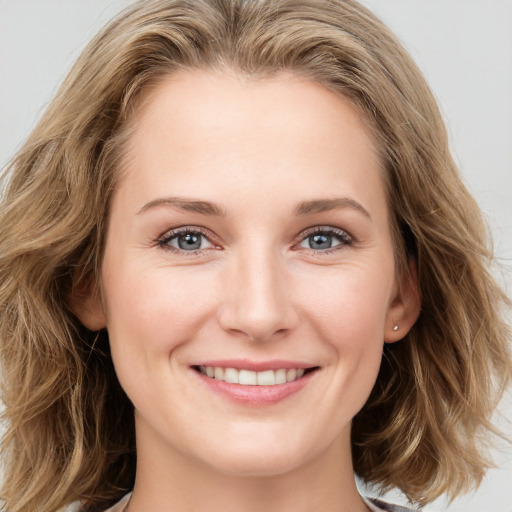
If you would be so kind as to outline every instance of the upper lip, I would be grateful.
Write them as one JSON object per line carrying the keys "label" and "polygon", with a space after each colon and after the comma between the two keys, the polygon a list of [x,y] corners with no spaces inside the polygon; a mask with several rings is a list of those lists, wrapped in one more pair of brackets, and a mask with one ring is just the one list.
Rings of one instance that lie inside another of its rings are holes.
{"label": "upper lip", "polygon": [[223,368],[232,368],[240,370],[247,370],[259,372],[268,370],[291,369],[305,369],[317,367],[316,365],[297,361],[287,360],[254,361],[246,359],[224,359],[220,360],[207,360],[198,362],[190,366],[220,367]]}

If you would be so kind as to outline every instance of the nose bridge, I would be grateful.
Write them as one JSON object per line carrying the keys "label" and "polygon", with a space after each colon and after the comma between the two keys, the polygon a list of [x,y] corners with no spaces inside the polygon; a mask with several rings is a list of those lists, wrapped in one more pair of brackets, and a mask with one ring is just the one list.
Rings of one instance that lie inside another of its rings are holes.
{"label": "nose bridge", "polygon": [[286,279],[282,259],[276,250],[268,244],[264,246],[259,243],[248,243],[244,247],[240,247],[233,259],[230,270],[229,283],[226,296],[221,307],[221,324],[226,329],[243,333],[252,340],[264,340],[279,332],[290,329],[294,323],[294,312],[286,285]]}

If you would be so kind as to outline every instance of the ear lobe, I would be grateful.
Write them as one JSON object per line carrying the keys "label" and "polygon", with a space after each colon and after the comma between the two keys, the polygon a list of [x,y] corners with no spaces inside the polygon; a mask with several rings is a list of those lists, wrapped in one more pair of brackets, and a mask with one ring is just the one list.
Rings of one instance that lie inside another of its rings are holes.
{"label": "ear lobe", "polygon": [[106,319],[104,313],[100,295],[96,285],[93,280],[86,283],[79,283],[73,287],[70,299],[70,308],[84,326],[92,331],[98,331],[106,327]]}
{"label": "ear lobe", "polygon": [[409,260],[409,273],[398,287],[397,294],[390,306],[386,320],[384,341],[387,343],[392,343],[400,340],[404,338],[410,330],[418,318],[421,310],[421,301],[418,282],[416,264],[414,260]]}

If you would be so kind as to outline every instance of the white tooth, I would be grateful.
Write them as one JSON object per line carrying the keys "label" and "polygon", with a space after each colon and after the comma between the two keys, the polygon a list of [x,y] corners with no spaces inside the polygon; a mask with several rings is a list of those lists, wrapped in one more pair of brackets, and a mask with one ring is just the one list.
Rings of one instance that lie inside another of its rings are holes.
{"label": "white tooth", "polygon": [[234,383],[238,384],[239,382],[239,371],[235,369],[231,368],[226,368],[224,372],[224,380],[229,383]]}
{"label": "white tooth", "polygon": [[212,367],[201,365],[199,367],[200,372],[209,377],[225,381],[229,383],[238,383],[244,385],[266,385],[264,386],[283,384],[287,382],[291,382],[302,377],[305,373],[305,369],[280,369],[275,371],[269,370],[261,372],[256,372],[248,370],[240,370],[233,368]]}
{"label": "white tooth", "polygon": [[275,374],[273,370],[269,370],[267,371],[259,372],[257,373],[257,377],[258,385],[276,385]]}
{"label": "white tooth", "polygon": [[280,369],[276,371],[275,372],[275,380],[276,384],[283,384],[287,382],[287,370],[285,369]]}
{"label": "white tooth", "polygon": [[257,385],[257,376],[256,372],[247,370],[241,370],[240,369],[238,379],[239,377],[239,383],[245,385]]}
{"label": "white tooth", "polygon": [[290,369],[287,371],[286,378],[287,382],[291,382],[295,380],[297,376],[297,370],[295,369]]}

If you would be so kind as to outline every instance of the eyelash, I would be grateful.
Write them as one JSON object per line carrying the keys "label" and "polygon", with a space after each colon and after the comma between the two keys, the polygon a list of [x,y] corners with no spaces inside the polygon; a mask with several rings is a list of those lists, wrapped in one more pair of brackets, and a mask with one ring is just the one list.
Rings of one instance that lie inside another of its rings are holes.
{"label": "eyelash", "polygon": [[200,254],[205,249],[199,249],[188,251],[176,248],[169,245],[170,241],[182,234],[199,234],[203,236],[215,247],[215,243],[211,241],[212,236],[210,232],[200,227],[191,226],[189,227],[178,228],[167,232],[157,240],[158,246],[165,250],[178,254],[184,254],[188,256],[192,256]]}
{"label": "eyelash", "polygon": [[325,235],[336,238],[341,242],[336,246],[321,250],[308,249],[313,255],[321,257],[340,250],[344,247],[353,245],[355,240],[351,235],[344,230],[328,226],[317,226],[300,233],[298,241],[293,245],[295,246],[315,235]]}
{"label": "eyelash", "polygon": [[[343,230],[329,226],[316,226],[301,233],[294,243],[294,247],[311,237],[317,235],[325,235],[337,238],[340,243],[324,250],[306,249],[316,256],[322,256],[339,250],[344,247],[353,245],[355,239],[349,234]],[[184,254],[188,256],[193,256],[198,255],[207,249],[197,249],[188,251],[170,246],[168,243],[182,234],[199,234],[205,237],[213,246],[213,248],[219,249],[211,239],[211,233],[203,228],[192,226],[188,226],[182,228],[174,229],[165,233],[165,234],[158,238],[157,242],[158,246],[165,250],[178,254]]]}

